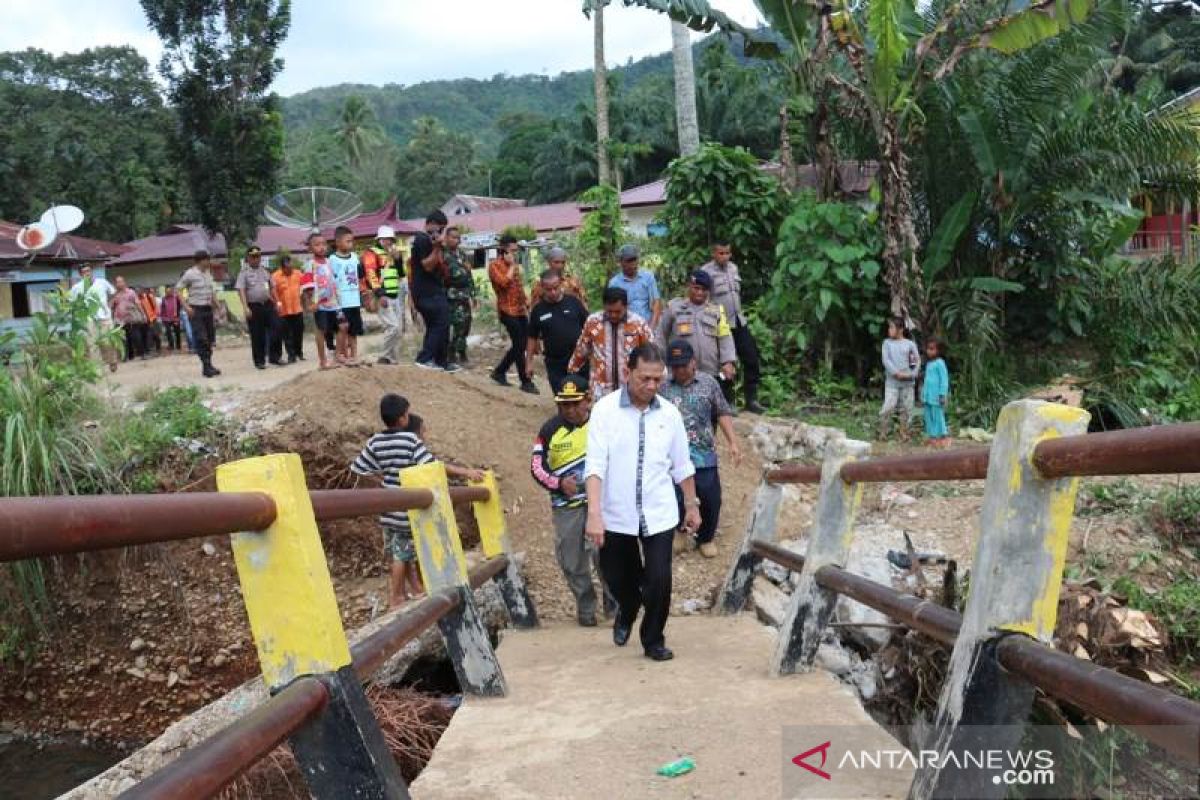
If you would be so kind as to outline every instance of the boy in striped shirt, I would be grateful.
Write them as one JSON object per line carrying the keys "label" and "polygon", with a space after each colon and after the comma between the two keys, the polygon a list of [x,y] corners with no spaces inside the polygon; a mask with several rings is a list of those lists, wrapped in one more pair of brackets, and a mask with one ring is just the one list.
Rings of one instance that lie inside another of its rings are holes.
{"label": "boy in striped shirt", "polygon": [[[410,402],[398,394],[387,394],[380,401],[380,414],[385,430],[372,436],[350,468],[357,475],[378,477],[385,488],[400,488],[399,470],[436,460],[416,434],[408,431]],[[384,513],[379,519],[382,526],[385,549],[391,557],[389,577],[389,607],[394,608],[424,593],[419,573],[415,567],[416,553],[407,510]],[[479,482],[484,477],[482,471],[446,463],[445,468],[449,476]]]}

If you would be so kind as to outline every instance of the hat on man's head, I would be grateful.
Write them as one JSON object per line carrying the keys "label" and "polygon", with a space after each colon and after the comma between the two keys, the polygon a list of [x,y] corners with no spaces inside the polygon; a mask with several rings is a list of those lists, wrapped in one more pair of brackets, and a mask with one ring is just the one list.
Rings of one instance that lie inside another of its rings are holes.
{"label": "hat on man's head", "polygon": [[688,341],[681,339],[676,339],[670,342],[667,352],[667,367],[676,367],[685,366],[691,362],[694,357],[694,351],[691,345]]}
{"label": "hat on man's head", "polygon": [[582,376],[577,374],[573,374],[565,377],[563,381],[555,395],[555,402],[576,402],[585,398],[589,387],[588,380]]}
{"label": "hat on man's head", "polygon": [[258,255],[261,255],[262,253],[261,247],[257,245],[253,245],[248,248],[247,253],[247,257]]}
{"label": "hat on man's head", "polygon": [[625,261],[640,258],[640,250],[635,244],[625,244],[620,247],[617,253],[618,261]]}
{"label": "hat on man's head", "polygon": [[699,285],[711,292],[713,288],[713,280],[711,274],[703,270],[697,270],[692,273],[690,279],[691,283]]}
{"label": "hat on man's head", "polygon": [[396,235],[394,230],[391,226],[381,225],[377,231],[376,238],[380,240],[387,239],[395,239]]}

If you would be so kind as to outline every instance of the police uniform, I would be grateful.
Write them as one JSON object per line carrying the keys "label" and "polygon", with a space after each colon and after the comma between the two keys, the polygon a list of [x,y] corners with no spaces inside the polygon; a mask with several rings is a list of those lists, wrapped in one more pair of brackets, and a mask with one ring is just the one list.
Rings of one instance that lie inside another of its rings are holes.
{"label": "police uniform", "polygon": [[[723,306],[732,329],[737,356],[741,366],[746,409],[756,413],[762,413],[766,410],[757,402],[758,390],[761,374],[760,358],[756,342],[749,328],[742,304],[741,295],[742,283],[738,267],[734,262],[730,261],[724,266],[717,265],[714,261],[709,261],[699,269],[710,275],[712,282],[711,299]],[[728,401],[733,402],[733,383],[722,384]]]}
{"label": "police uniform", "polygon": [[[238,274],[234,288],[244,293],[248,309],[247,325],[251,341],[252,359],[256,367],[264,369],[269,349],[271,332],[276,326],[276,313],[271,274],[261,262],[256,265],[248,263]],[[254,246],[247,251],[247,258],[261,255],[261,248]],[[279,360],[272,360],[272,364],[281,364]]]}
{"label": "police uniform", "polygon": [[703,305],[696,305],[686,298],[676,298],[671,300],[661,318],[658,336],[659,341],[666,342],[682,339],[690,344],[695,354],[698,370],[720,379],[720,369],[723,364],[736,362],[737,358],[732,332],[723,307],[717,303],[709,302]]}

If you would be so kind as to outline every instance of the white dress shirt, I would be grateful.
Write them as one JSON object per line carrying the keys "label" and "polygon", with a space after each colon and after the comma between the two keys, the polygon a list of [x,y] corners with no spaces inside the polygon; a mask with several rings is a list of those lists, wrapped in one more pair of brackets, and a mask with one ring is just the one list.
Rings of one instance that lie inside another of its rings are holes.
{"label": "white dress shirt", "polygon": [[73,300],[87,291],[99,304],[95,313],[95,319],[99,321],[111,320],[111,312],[109,306],[110,299],[116,292],[115,288],[103,277],[93,277],[78,281],[70,290],[69,295]]}
{"label": "white dress shirt", "polygon": [[651,535],[676,528],[680,521],[674,485],[694,475],[695,470],[690,457],[687,434],[683,419],[677,408],[656,396],[644,412],[633,405],[625,387],[618,392],[612,392],[595,403],[588,425],[585,477],[598,476],[602,479],[601,508],[605,530],[630,535]]}

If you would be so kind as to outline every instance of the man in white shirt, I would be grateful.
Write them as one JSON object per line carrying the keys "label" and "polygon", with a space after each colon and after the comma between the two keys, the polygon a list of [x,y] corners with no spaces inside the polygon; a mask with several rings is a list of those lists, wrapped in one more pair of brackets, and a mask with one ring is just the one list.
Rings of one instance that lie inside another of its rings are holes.
{"label": "man in white shirt", "polygon": [[651,344],[635,348],[629,355],[629,378],[625,387],[602,398],[594,406],[588,428],[585,474],[588,511],[585,534],[600,548],[601,574],[619,604],[613,630],[614,643],[622,647],[627,641],[640,607],[645,607],[639,635],[646,656],[659,662],[673,658],[673,652],[665,646],[664,630],[670,609],[672,542],[680,519],[674,488],[678,484],[684,496],[684,529],[692,533],[700,527],[700,516],[686,429],[680,411],[656,395],[665,373],[662,354]]}
{"label": "man in white shirt", "polygon": [[[93,271],[91,265],[85,264],[79,267],[80,279],[70,290],[69,296],[73,301],[86,293],[96,305],[92,332],[92,337],[98,342],[113,328],[110,307],[110,300],[117,291],[105,278],[93,276]],[[118,363],[118,354],[112,346],[98,344],[99,355],[112,373],[116,371]]]}

